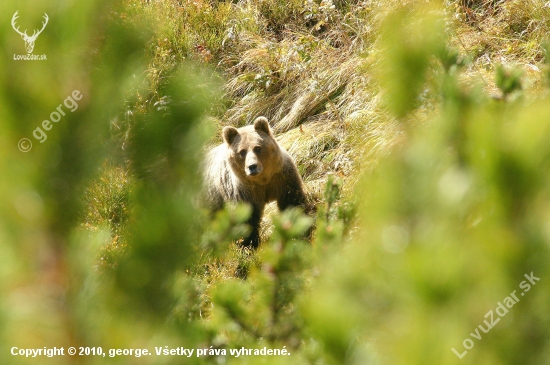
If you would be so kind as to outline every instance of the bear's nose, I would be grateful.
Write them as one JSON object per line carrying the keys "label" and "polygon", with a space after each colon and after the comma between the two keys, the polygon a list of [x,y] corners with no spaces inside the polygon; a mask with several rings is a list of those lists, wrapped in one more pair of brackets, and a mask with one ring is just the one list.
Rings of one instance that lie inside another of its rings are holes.
{"label": "bear's nose", "polygon": [[249,175],[254,176],[260,173],[260,171],[258,171],[258,165],[256,164],[252,164],[248,166],[249,174]]}

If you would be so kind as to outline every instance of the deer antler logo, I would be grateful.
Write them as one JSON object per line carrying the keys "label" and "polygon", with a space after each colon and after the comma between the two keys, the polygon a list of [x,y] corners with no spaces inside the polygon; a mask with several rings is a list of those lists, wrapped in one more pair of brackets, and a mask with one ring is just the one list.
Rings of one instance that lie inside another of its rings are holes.
{"label": "deer antler logo", "polygon": [[35,42],[38,36],[43,31],[47,24],[49,19],[46,13],[44,15],[44,21],[42,24],[42,29],[38,30],[34,30],[32,36],[27,36],[27,29],[23,32],[19,31],[19,27],[16,26],[16,21],[18,17],[18,11],[16,11],[12,18],[11,22],[12,28],[19,34],[20,34],[25,43],[25,46],[28,54],[32,53],[34,48]]}

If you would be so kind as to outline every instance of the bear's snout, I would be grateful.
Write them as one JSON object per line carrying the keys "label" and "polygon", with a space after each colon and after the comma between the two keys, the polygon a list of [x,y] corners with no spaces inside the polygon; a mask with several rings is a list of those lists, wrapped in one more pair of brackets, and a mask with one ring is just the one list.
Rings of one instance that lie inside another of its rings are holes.
{"label": "bear's snout", "polygon": [[252,164],[247,167],[247,175],[251,176],[255,176],[260,174],[261,173],[263,169],[262,169],[261,165],[256,164]]}

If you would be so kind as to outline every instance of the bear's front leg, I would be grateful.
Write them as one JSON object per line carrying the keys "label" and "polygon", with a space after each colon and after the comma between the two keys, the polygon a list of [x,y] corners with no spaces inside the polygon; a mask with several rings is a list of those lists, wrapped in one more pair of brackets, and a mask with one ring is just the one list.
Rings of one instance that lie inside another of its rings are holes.
{"label": "bear's front leg", "polygon": [[248,237],[244,238],[241,244],[245,247],[256,249],[258,248],[260,241],[260,235],[259,230],[262,214],[262,210],[258,207],[254,206],[253,209],[252,214],[247,223],[251,227],[251,231]]}

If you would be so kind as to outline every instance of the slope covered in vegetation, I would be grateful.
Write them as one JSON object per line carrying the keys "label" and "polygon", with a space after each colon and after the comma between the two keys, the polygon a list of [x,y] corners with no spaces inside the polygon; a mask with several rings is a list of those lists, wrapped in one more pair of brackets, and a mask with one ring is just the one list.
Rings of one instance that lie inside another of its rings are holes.
{"label": "slope covered in vegetation", "polygon": [[[141,92],[137,104],[129,106],[128,114],[145,113],[166,103],[163,86],[177,67],[191,60],[218,73],[222,87],[222,98],[210,112],[219,130],[225,125],[241,126],[251,123],[257,116],[264,115],[271,121],[281,142],[293,155],[312,194],[319,199],[328,172],[344,178],[346,192],[351,190],[360,172],[377,161],[377,156],[388,152],[402,132],[402,124],[387,112],[381,87],[386,59],[379,34],[388,15],[402,10],[409,11],[415,7],[415,1],[277,1],[273,0],[228,2],[206,1],[127,1],[120,17],[135,24],[154,25],[148,45],[147,92]],[[502,96],[495,82],[494,71],[501,65],[507,69],[514,68],[523,75],[523,87],[527,93],[540,91],[544,76],[541,70],[544,57],[542,45],[548,28],[547,7],[536,1],[447,1],[438,10],[446,23],[441,35],[467,68],[461,76],[467,86],[482,85],[485,92],[495,97]],[[437,91],[429,82],[422,85],[423,92],[416,104],[417,110],[406,118],[409,123],[421,120],[437,106]],[[115,127],[124,130],[126,139],[130,135],[131,115]],[[403,69],[415,72],[414,65],[403,64]],[[219,136],[212,143],[219,143]]]}

